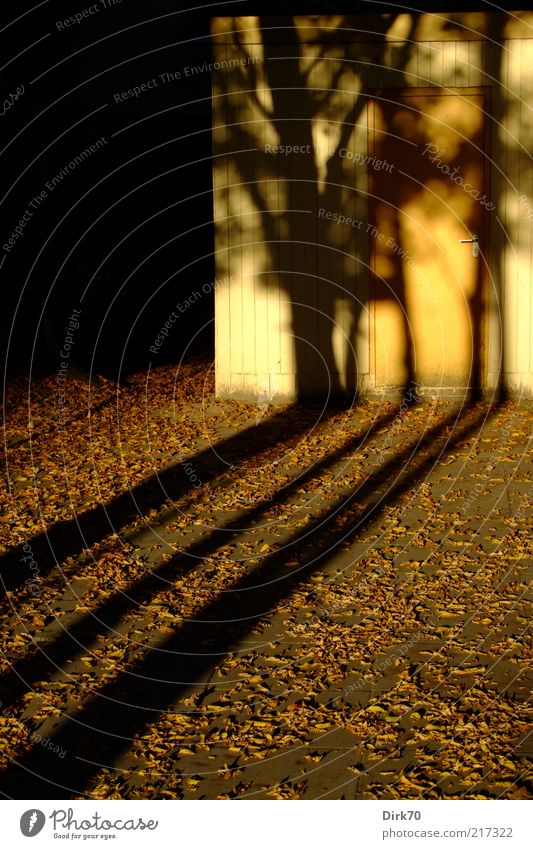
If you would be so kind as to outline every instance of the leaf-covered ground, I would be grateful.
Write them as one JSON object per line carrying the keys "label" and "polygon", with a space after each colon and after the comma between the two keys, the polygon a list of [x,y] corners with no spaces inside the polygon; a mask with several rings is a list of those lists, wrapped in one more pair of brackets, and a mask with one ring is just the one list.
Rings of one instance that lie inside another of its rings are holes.
{"label": "leaf-covered ground", "polygon": [[0,570],[4,584],[0,724],[1,793],[16,798],[524,798],[529,797],[531,610],[527,589],[533,509],[531,402],[480,403],[469,408],[447,398],[409,406],[379,400],[325,411],[319,406],[262,407],[214,399],[211,365],[200,359],[179,368],[164,367],[134,377],[121,389],[104,380],[90,386],[73,378],[61,394],[54,376],[38,382],[12,381],[7,392],[5,426],[7,482],[4,486]]}

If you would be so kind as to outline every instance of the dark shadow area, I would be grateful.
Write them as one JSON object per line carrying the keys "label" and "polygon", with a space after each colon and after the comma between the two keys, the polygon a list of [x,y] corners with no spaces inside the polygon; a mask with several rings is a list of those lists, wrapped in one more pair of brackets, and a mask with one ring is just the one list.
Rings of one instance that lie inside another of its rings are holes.
{"label": "dark shadow area", "polygon": [[[209,13],[184,13],[165,0],[149,15],[141,2],[111,4],[77,24],[58,28],[56,22],[71,18],[72,6],[63,0],[52,5],[39,3],[33,13],[23,17],[20,7],[10,17],[21,22],[6,31],[6,54],[12,57],[40,39],[38,46],[5,69],[4,90],[25,89],[14,109],[4,116],[5,144],[0,192],[6,241],[26,209],[26,223],[8,250],[1,251],[4,297],[0,328],[0,347],[8,374],[46,375],[58,369],[67,320],[74,307],[81,307],[81,318],[70,360],[71,369],[87,373],[92,365],[95,373],[117,380],[134,371],[146,368],[154,356],[148,349],[173,308],[192,291],[214,280],[211,151],[211,94]],[[204,296],[195,309],[180,316],[180,329],[160,353],[159,361],[178,363],[189,341],[195,338],[195,352],[213,350],[213,296]]]}

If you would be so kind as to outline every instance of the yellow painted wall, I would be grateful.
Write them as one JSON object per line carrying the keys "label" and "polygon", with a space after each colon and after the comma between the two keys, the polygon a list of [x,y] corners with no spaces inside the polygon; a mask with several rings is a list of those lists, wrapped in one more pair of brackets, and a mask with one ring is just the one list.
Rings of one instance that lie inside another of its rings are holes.
{"label": "yellow painted wall", "polygon": [[[219,395],[278,400],[294,396],[297,384],[310,392],[327,390],[328,373],[334,389],[352,389],[353,369],[350,352],[353,345],[358,388],[365,393],[374,391],[368,285],[368,236],[353,228],[325,226],[316,213],[317,205],[361,221],[367,221],[367,169],[360,161],[367,151],[367,90],[379,87],[490,87],[492,91],[492,199],[497,208],[491,213],[491,275],[487,313],[486,386],[496,386],[502,361],[506,386],[533,395],[533,302],[532,293],[533,173],[530,148],[533,135],[533,14],[489,15],[479,14],[402,16],[275,19],[260,24],[258,17],[213,19],[213,158],[217,280],[230,279],[216,290],[216,382]],[[310,142],[315,155],[286,157],[265,151],[265,145],[279,145],[281,141],[295,145]],[[301,60],[289,61],[297,37]],[[294,327],[305,341],[295,347]],[[341,144],[345,155],[329,155]],[[273,109],[282,120],[276,124],[271,118]]]}

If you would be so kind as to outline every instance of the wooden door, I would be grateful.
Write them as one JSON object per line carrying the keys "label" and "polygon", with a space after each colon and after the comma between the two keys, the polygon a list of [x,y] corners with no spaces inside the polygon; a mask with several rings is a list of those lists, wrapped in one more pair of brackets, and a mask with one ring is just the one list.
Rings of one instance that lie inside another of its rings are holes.
{"label": "wooden door", "polygon": [[[402,387],[414,381],[426,387],[476,388],[484,384],[485,290],[487,272],[489,220],[493,207],[490,196],[487,121],[488,93],[486,89],[434,89],[390,90],[371,93],[369,104],[369,202],[371,283],[370,292],[372,322],[371,351],[377,388]],[[460,240],[478,238],[477,244]]]}

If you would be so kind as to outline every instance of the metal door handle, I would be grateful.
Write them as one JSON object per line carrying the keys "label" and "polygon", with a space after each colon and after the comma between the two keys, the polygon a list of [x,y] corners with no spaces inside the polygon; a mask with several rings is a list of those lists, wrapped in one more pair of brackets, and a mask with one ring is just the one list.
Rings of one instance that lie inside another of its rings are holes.
{"label": "metal door handle", "polygon": [[472,238],[468,239],[462,239],[458,241],[461,243],[472,243],[473,247],[472,248],[472,253],[473,257],[478,257],[479,253],[479,238],[475,234]]}

